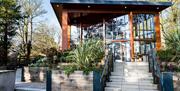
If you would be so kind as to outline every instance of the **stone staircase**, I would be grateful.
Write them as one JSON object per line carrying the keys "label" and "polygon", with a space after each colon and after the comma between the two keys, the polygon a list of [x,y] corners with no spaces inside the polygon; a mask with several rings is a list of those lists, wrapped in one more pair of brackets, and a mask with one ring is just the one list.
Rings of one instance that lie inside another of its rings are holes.
{"label": "stone staircase", "polygon": [[158,91],[157,86],[158,85],[153,84],[153,79],[152,74],[148,72],[148,63],[146,62],[115,62],[114,65],[114,70],[115,71],[111,72],[110,80],[111,81],[106,83],[105,91]]}

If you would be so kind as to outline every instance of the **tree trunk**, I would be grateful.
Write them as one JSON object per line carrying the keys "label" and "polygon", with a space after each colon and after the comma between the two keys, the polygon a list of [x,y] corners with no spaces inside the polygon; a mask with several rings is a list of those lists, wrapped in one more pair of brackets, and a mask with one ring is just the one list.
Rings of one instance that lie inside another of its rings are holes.
{"label": "tree trunk", "polygon": [[5,66],[7,66],[8,56],[8,34],[7,36],[8,32],[7,28],[8,30],[7,26],[8,28],[7,24],[5,24],[4,37],[4,62],[3,62]]}

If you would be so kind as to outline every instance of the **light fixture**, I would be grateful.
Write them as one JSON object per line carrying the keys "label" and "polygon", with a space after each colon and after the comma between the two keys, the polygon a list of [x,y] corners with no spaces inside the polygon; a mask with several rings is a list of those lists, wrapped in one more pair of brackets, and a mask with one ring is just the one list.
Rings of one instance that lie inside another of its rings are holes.
{"label": "light fixture", "polygon": [[157,10],[159,10],[159,7],[157,7]]}
{"label": "light fixture", "polygon": [[90,8],[92,6],[89,5],[86,7]]}
{"label": "light fixture", "polygon": [[56,7],[59,7],[59,5],[56,5]]}
{"label": "light fixture", "polygon": [[128,7],[125,6],[124,8],[126,9]]}

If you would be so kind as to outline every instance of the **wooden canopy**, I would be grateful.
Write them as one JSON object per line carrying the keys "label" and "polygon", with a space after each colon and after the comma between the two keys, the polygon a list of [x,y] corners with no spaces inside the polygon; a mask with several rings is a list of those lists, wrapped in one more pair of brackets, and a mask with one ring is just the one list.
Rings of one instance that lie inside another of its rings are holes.
{"label": "wooden canopy", "polygon": [[[172,5],[172,3],[170,2],[157,2],[139,1],[131,1],[105,0],[51,0],[51,3],[53,7],[57,17],[59,18],[63,10],[68,12],[68,23],[71,25],[77,25],[81,23],[82,23],[82,27],[84,25],[89,25],[96,24],[103,21],[101,20],[103,19],[108,20],[125,14],[129,14],[129,12],[138,13],[154,13],[159,12]],[[59,19],[60,21],[62,20],[60,19]]]}

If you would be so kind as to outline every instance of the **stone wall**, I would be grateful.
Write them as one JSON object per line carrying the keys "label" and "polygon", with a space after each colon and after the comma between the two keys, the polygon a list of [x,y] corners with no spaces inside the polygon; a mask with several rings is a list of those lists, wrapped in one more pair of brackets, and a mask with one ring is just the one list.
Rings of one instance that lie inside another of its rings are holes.
{"label": "stone wall", "polygon": [[53,70],[52,73],[52,91],[93,91],[93,72],[92,72],[88,75],[84,75],[82,71],[76,71],[73,73],[69,75],[69,77],[66,75],[65,74],[63,71],[57,70]]}
{"label": "stone wall", "polygon": [[15,71],[1,70],[0,71],[0,91],[14,91],[15,85]]}
{"label": "stone wall", "polygon": [[[59,70],[52,70],[52,91],[93,91],[93,72],[89,73],[89,75],[84,75],[82,71],[76,71],[68,76],[63,72],[65,71]],[[24,67],[25,82],[41,82],[46,83],[46,74],[47,68],[43,67]]]}
{"label": "stone wall", "polygon": [[180,91],[180,73],[173,73],[173,77],[174,87],[174,91]]}
{"label": "stone wall", "polygon": [[46,74],[47,68],[45,67],[24,67],[24,76],[25,82],[41,82],[45,83],[46,81]]}

